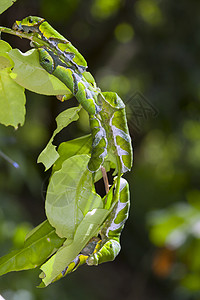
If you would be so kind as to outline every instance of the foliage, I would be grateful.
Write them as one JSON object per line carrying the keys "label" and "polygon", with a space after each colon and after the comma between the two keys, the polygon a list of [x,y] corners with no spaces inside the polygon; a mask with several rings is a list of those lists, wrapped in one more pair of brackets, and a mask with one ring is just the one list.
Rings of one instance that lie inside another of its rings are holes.
{"label": "foliage", "polygon": [[[57,127],[47,145],[38,158],[38,162],[42,162],[47,171],[53,165],[60,156],[53,144],[54,137],[72,122],[78,120],[81,106],[86,110],[89,115],[92,134],[92,143],[90,151],[85,147],[86,152],[81,155],[76,154],[65,160],[61,157],[62,164],[60,170],[53,170],[47,192],[45,205],[47,220],[33,230],[26,239],[22,249],[13,251],[0,259],[0,274],[33,268],[39,266],[43,272],[41,276],[42,280],[40,287],[44,287],[68,274],[84,263],[91,265],[97,265],[103,262],[114,260],[121,249],[119,239],[125,222],[128,216],[129,206],[128,182],[120,177],[127,171],[130,171],[132,164],[132,152],[131,141],[126,123],[125,106],[123,102],[116,93],[109,92],[103,93],[96,86],[94,79],[90,73],[86,72],[86,61],[74,46],[54,29],[43,18],[30,16],[14,23],[13,29],[1,27],[1,31],[23,37],[31,40],[31,44],[37,50],[22,53],[17,49],[12,50],[6,42],[1,41],[2,51],[1,69],[7,72],[8,82],[16,81],[15,85],[20,88],[26,87],[35,92],[56,95],[59,100],[63,101],[75,96],[79,103],[79,107],[70,108],[60,113],[56,119]],[[95,173],[101,170],[105,186],[106,194],[103,198],[95,192]],[[116,177],[110,189],[104,162],[104,158],[109,171],[114,165]],[[2,120],[2,124],[17,127],[14,118],[16,112],[12,110],[12,115],[8,117],[6,121]],[[18,95],[15,88],[15,110],[21,111],[25,104],[18,102]],[[4,89],[6,77],[1,73],[3,97],[9,96],[9,90]],[[64,84],[62,91],[54,80],[54,76]],[[82,148],[83,140],[77,139],[78,149]],[[8,107],[12,106],[12,97],[8,97]],[[1,156],[11,162],[3,152]],[[19,167],[16,163],[12,165]]]}
{"label": "foliage", "polygon": [[[5,299],[32,299],[37,300],[62,298],[79,299],[110,299],[134,298],[138,299],[199,300],[199,291],[183,286],[182,279],[188,273],[188,282],[195,284],[198,274],[189,273],[190,265],[196,265],[195,253],[197,238],[193,236],[190,241],[176,249],[162,248],[156,246],[148,239],[150,227],[145,225],[146,218],[151,211],[171,212],[175,204],[188,205],[189,195],[194,194],[194,198],[198,199],[199,183],[199,36],[199,2],[194,0],[177,3],[172,0],[164,1],[151,0],[143,1],[116,1],[41,1],[36,4],[32,1],[24,0],[18,2],[1,16],[1,25],[10,27],[15,20],[17,8],[21,18],[27,16],[27,11],[32,10],[32,14],[43,16],[61,33],[69,38],[87,59],[89,67],[102,90],[116,91],[125,101],[128,108],[129,126],[135,147],[135,161],[134,172],[126,175],[131,187],[132,206],[128,223],[122,236],[122,250],[115,264],[105,264],[97,268],[82,268],[67,278],[43,290],[37,290],[32,287],[38,283],[35,279],[39,271],[13,272],[1,278],[1,289]],[[22,220],[27,223],[35,226],[44,220],[43,209],[43,195],[47,179],[40,168],[34,162],[56,126],[52,117],[57,115],[63,108],[69,108],[69,103],[55,102],[54,98],[34,94],[26,91],[28,100],[26,105],[27,115],[25,126],[14,132],[10,127],[0,127],[0,145],[2,150],[20,164],[20,169],[15,169],[3,160],[0,161],[1,213],[1,254],[7,253],[10,248],[23,247],[14,243],[17,226],[21,225]],[[82,109],[78,121],[71,124],[68,131],[64,130],[54,140],[54,144],[90,133],[87,116]],[[12,39],[2,33],[2,37],[14,47],[18,47],[24,52],[30,48],[25,40]],[[138,103],[138,95],[142,95],[159,112],[155,118],[150,118],[147,111],[142,110],[144,105],[143,98]],[[118,26],[124,23],[132,27],[134,34],[128,42],[122,43],[124,32]],[[113,9],[111,3],[116,3]]]}

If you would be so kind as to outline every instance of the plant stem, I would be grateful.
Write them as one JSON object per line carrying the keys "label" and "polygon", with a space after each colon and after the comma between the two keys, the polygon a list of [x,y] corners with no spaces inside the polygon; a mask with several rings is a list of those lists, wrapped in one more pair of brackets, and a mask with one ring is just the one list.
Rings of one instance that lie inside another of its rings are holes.
{"label": "plant stem", "polygon": [[101,166],[101,170],[103,178],[105,189],[107,195],[109,191],[109,184],[107,175],[106,170],[103,166]]}
{"label": "plant stem", "polygon": [[30,40],[38,45],[38,47],[40,46],[44,46],[48,47],[48,43],[42,40],[41,38],[37,37],[35,33],[25,33],[8,28],[0,26],[0,32],[1,32],[17,36],[21,38],[25,38]]}
{"label": "plant stem", "polygon": [[114,203],[115,201],[117,202],[119,198],[120,188],[120,180],[122,175],[121,170],[121,162],[119,157],[117,157],[118,174],[117,179],[116,188],[114,198]]}

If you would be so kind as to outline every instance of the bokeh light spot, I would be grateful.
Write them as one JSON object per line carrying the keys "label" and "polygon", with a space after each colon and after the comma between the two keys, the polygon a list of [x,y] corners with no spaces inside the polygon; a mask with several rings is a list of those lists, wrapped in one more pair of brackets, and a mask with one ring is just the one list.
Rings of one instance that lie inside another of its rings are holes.
{"label": "bokeh light spot", "polygon": [[91,14],[96,18],[105,19],[111,16],[112,15],[119,9],[121,0],[97,0],[95,1],[94,1],[92,6],[91,7]]}
{"label": "bokeh light spot", "polygon": [[118,25],[117,26],[115,29],[115,36],[118,41],[124,43],[128,42],[133,39],[134,34],[134,30],[132,26],[130,24],[126,23],[122,23]]}
{"label": "bokeh light spot", "polygon": [[152,0],[141,0],[137,2],[135,6],[136,12],[144,21],[151,25],[160,25],[163,21],[163,16],[161,11],[156,2]]}

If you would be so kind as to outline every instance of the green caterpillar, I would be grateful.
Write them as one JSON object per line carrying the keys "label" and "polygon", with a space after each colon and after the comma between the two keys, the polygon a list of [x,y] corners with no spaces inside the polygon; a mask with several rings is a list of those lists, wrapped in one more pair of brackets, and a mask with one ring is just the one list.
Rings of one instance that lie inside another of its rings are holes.
{"label": "green caterpillar", "polygon": [[[128,216],[130,201],[128,184],[125,179],[119,177],[123,174],[132,168],[132,152],[131,139],[128,130],[124,103],[116,93],[110,92],[103,93],[96,85],[92,75],[86,71],[86,63],[84,59],[77,49],[72,46],[70,42],[63,37],[48,24],[44,19],[36,17],[28,17],[21,21],[17,21],[14,25],[14,29],[26,32],[33,32],[42,42],[34,45],[38,50],[40,65],[50,74],[52,74],[65,84],[78,101],[89,114],[90,124],[93,141],[91,153],[91,158],[88,164],[88,169],[92,172],[96,172],[104,163],[107,160],[117,166],[118,177],[116,181],[116,187],[112,202],[109,207],[105,203],[105,208],[111,211],[109,215],[101,227],[98,236],[93,237],[89,242],[82,250],[54,281],[74,271],[81,265],[85,263],[89,265],[97,265],[101,263],[114,260],[120,250],[120,236],[123,228]],[[61,99],[65,99],[64,95]]]}
{"label": "green caterpillar", "polygon": [[96,265],[100,264],[104,262],[113,261],[119,253],[121,248],[120,245],[120,236],[123,229],[125,223],[128,218],[130,203],[129,187],[127,182],[124,178],[120,178],[120,190],[119,199],[106,221],[104,223],[97,237],[92,238],[89,242],[76,257],[63,271],[54,281],[55,281],[76,270],[80,266],[84,264],[92,265]]}
{"label": "green caterpillar", "polygon": [[[128,130],[125,112],[125,106],[123,102],[116,93],[107,92],[105,93],[97,92],[94,98],[87,98],[87,93],[88,89],[86,85],[84,89],[84,81],[82,82],[80,76],[72,76],[73,73],[71,69],[67,68],[62,61],[49,50],[42,48],[38,48],[40,60],[40,63],[46,71],[60,79],[71,91],[76,91],[75,95],[77,99],[83,106],[90,115],[90,125],[92,130],[93,140],[93,144],[91,156],[91,159],[88,165],[89,170],[93,172],[97,171],[104,161],[104,159],[107,155],[107,149],[116,157],[120,157],[120,168],[119,173],[124,173],[131,169],[132,163],[132,152],[131,141]],[[96,113],[93,113],[95,109]],[[98,101],[98,104],[95,102]]]}
{"label": "green caterpillar", "polygon": [[13,26],[13,29],[21,31],[28,33],[29,32],[34,32],[43,40],[49,43],[49,49],[56,52],[58,56],[62,57],[65,62],[70,66],[73,66],[81,73],[85,72],[87,65],[86,61],[76,48],[64,37],[53,28],[51,26],[45,19],[38,17],[30,16],[25,18],[21,21],[16,21]]}
{"label": "green caterpillar", "polygon": [[[44,19],[37,17],[28,17],[20,21],[16,21],[13,27],[16,30],[22,30],[26,32],[35,32],[43,40],[48,43],[48,48],[38,48],[40,59],[40,63],[46,71],[60,79],[66,85],[88,113],[90,117],[90,124],[92,132],[93,140],[91,159],[88,165],[89,170],[93,172],[97,171],[103,163],[108,154],[111,160],[115,160],[118,156],[120,160],[118,167],[118,173],[124,173],[130,170],[132,165],[132,150],[131,141],[127,125],[125,110],[125,106],[123,102],[116,93],[106,92],[108,93],[101,93],[100,89],[96,87],[95,81],[90,73],[86,72],[82,74],[82,70],[79,70],[70,60],[66,59],[66,50],[70,50],[70,53],[75,55],[73,59],[78,63],[84,59],[75,47],[48,24]],[[42,46],[42,42],[41,45],[35,45],[38,47]],[[61,99],[65,99],[64,95]]]}
{"label": "green caterpillar", "polygon": [[131,170],[132,164],[132,149],[131,140],[128,129],[126,117],[125,106],[122,100],[116,93],[112,92],[104,92],[100,94],[102,94],[103,98],[101,111],[99,113],[101,119],[101,123],[106,132],[109,144],[108,149],[108,155],[115,158],[118,157],[120,161],[119,160],[118,172],[119,174],[124,173]]}
{"label": "green caterpillar", "polygon": [[[83,78],[81,74],[76,74],[73,69],[67,68],[65,64],[51,51],[47,49],[42,48],[38,48],[40,63],[43,68],[49,73],[52,74],[63,82],[67,86],[83,107],[88,113],[90,117],[90,125],[92,130],[93,142],[91,157],[90,161],[88,165],[89,170],[93,172],[98,170],[100,166],[104,161],[107,154],[107,145],[108,143],[105,129],[101,126],[101,121],[97,119],[97,112],[100,112],[101,106],[96,104],[98,97],[101,97],[99,91],[92,91],[89,89],[90,85],[88,82],[83,81]],[[92,163],[95,162],[95,165]]]}
{"label": "green caterpillar", "polygon": [[110,215],[105,222],[100,232],[102,240],[99,245],[100,249],[92,254],[86,261],[88,265],[97,265],[101,263],[114,260],[119,253],[121,248],[120,245],[120,236],[123,229],[125,223],[128,218],[130,203],[129,186],[127,181],[123,177],[120,180],[120,189],[119,200],[115,205]]}
{"label": "green caterpillar", "polygon": [[72,67],[66,67],[68,66],[57,57],[51,50],[42,48],[38,48],[40,63],[43,68],[49,73],[52,74],[59,79],[69,88],[72,93],[77,99],[78,101],[83,107],[90,115],[94,115],[101,109],[99,105],[97,105],[98,100],[97,99],[99,93],[97,90],[93,89],[91,85],[85,80],[81,74],[76,73]]}
{"label": "green caterpillar", "polygon": [[88,164],[88,169],[93,172],[97,171],[102,164],[103,164],[104,160],[107,155],[107,151],[108,143],[107,134],[105,129],[102,125],[101,121],[98,119],[97,115],[90,115],[90,126],[92,133],[92,138],[93,140],[91,154],[91,158]]}

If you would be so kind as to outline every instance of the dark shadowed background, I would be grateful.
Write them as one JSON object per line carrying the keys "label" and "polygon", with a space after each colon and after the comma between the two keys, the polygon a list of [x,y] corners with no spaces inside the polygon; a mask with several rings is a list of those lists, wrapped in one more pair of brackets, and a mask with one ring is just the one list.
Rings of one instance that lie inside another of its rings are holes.
{"label": "dark shadowed background", "polygon": [[[11,27],[15,20],[20,20],[29,15],[43,16],[50,24],[75,45],[87,60],[89,68],[102,91],[116,91],[126,104],[130,133],[132,137],[134,149],[134,168],[126,177],[131,186],[131,211],[121,238],[122,251],[114,262],[94,267],[83,266],[74,273],[45,289],[35,289],[39,282],[39,269],[8,274],[0,278],[0,293],[8,300],[45,300],[63,299],[112,300],[116,299],[133,300],[200,300],[200,116],[200,86],[199,82],[200,74],[200,2],[196,0],[189,1],[159,0],[90,0],[85,1],[75,0],[19,0],[0,16],[0,25]],[[21,165],[18,170],[0,157],[0,255],[5,255],[10,249],[22,247],[25,233],[45,219],[44,199],[50,173],[44,173],[43,165],[37,165],[36,160],[55,128],[55,117],[68,106],[76,104],[75,100],[64,104],[53,98],[26,91],[27,101],[27,112],[25,125],[16,131],[9,127],[0,126],[0,149]],[[89,133],[87,115],[82,113],[79,122],[71,125],[56,138],[55,144]],[[2,38],[10,43],[13,48],[18,48],[24,52],[31,48],[28,41],[2,34]]]}

